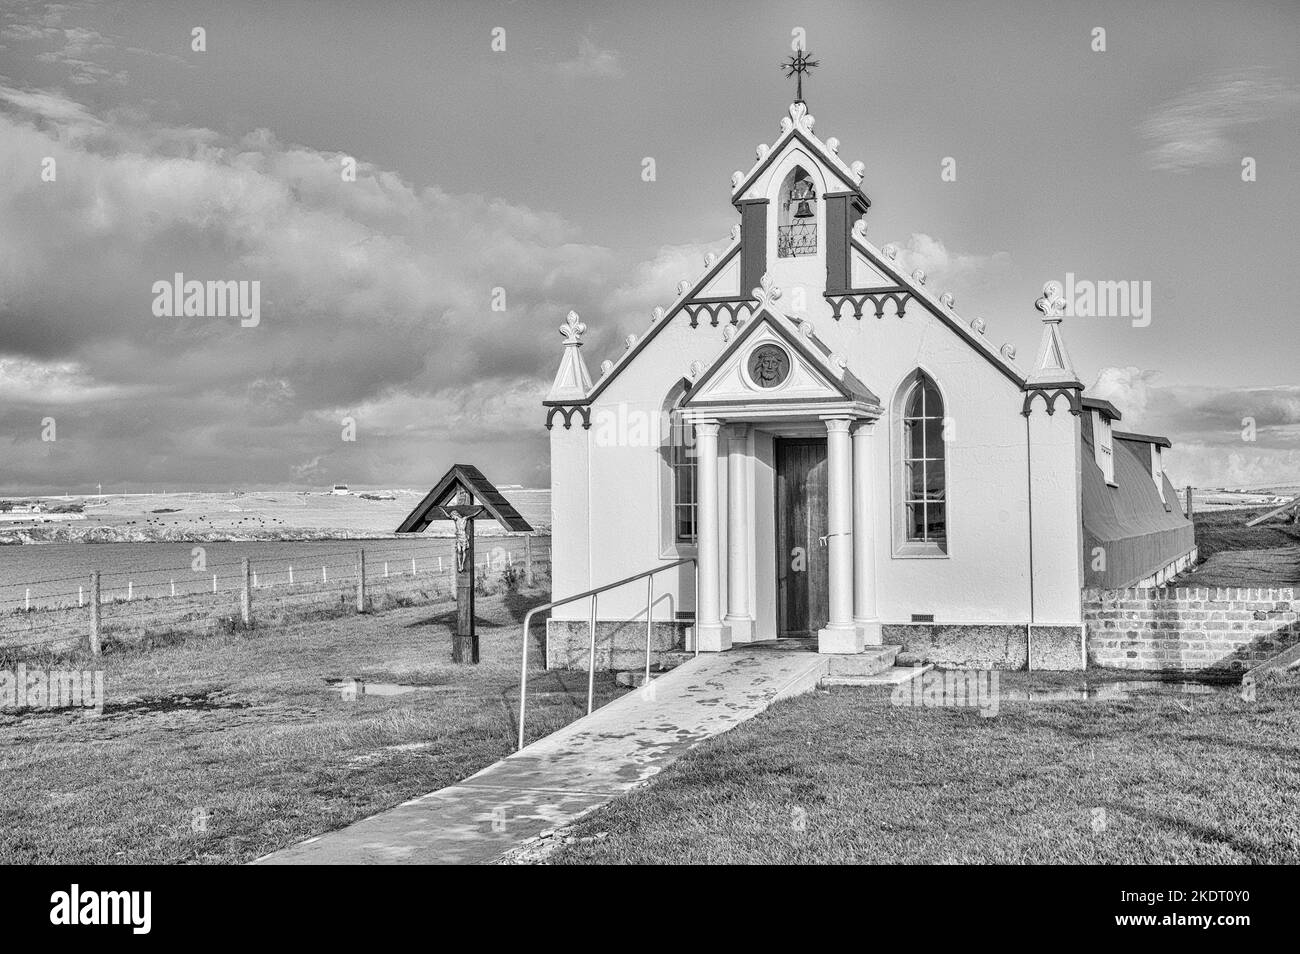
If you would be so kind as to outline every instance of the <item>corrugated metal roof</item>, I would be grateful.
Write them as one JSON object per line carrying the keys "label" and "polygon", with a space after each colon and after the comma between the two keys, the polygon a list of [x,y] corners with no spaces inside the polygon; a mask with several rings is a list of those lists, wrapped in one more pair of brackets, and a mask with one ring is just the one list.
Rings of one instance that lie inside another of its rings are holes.
{"label": "corrugated metal roof", "polygon": [[[1146,445],[1128,441],[1116,442],[1114,449],[1114,474],[1116,486],[1108,485],[1100,468],[1096,465],[1090,415],[1082,415],[1082,489],[1085,585],[1109,588],[1126,587],[1145,578],[1191,550],[1195,543],[1193,523],[1181,511],[1176,491],[1166,476],[1162,476],[1166,501],[1162,501],[1153,479]],[[1102,569],[1094,568],[1097,547],[1105,554]]]}

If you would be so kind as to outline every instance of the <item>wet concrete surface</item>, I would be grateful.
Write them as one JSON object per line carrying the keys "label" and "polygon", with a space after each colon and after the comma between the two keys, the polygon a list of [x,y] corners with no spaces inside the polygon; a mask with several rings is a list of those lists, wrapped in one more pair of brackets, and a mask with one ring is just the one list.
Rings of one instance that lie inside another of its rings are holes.
{"label": "wet concrete surface", "polygon": [[453,786],[434,792],[342,829],[258,859],[257,864],[462,864],[491,863],[506,851],[550,829],[570,824],[588,811],[646,782],[694,745],[752,718],[777,700],[814,689],[826,669],[826,657],[805,651],[775,652],[740,647],[726,653],[703,655]]}

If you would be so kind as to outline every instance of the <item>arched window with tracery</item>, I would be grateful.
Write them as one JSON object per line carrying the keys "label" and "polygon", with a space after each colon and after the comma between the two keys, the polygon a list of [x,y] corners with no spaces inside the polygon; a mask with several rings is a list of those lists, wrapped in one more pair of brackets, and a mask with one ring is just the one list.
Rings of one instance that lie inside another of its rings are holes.
{"label": "arched window with tracery", "polygon": [[946,474],[945,411],[943,399],[934,381],[923,372],[918,371],[903,385],[897,409],[901,469],[898,499],[901,521],[900,548],[904,553],[927,554],[947,553],[948,541],[948,502]]}

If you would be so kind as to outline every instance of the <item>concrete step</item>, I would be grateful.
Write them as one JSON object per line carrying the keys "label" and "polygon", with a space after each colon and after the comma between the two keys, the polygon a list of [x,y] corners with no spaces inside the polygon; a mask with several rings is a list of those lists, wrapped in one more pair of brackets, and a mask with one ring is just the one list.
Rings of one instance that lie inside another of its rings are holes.
{"label": "concrete step", "polygon": [[825,688],[835,686],[869,688],[867,687],[893,687],[911,681],[931,669],[932,665],[900,667],[895,666],[871,675],[826,675],[819,681],[819,688]]}
{"label": "concrete step", "polygon": [[828,654],[828,676],[871,676],[894,667],[895,660],[902,646],[869,646],[861,653],[849,655]]}

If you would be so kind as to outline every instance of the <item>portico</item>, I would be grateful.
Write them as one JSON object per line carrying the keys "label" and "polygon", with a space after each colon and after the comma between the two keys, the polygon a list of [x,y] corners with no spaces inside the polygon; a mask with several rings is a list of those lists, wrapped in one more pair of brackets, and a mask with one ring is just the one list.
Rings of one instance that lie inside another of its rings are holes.
{"label": "portico", "polygon": [[873,552],[875,489],[872,473],[876,423],[882,413],[879,400],[815,334],[809,324],[792,319],[774,306],[780,292],[767,285],[754,291],[760,302],[755,314],[729,329],[728,345],[708,367],[694,367],[695,378],[675,412],[694,433],[698,519],[699,598],[696,637],[700,651],[721,651],[733,644],[784,636],[815,636],[820,652],[859,653],[867,643],[881,643]]}
{"label": "portico", "polygon": [[[765,523],[755,518],[760,511],[776,512],[775,481],[755,480],[756,471],[775,463],[752,449],[784,440],[824,446],[825,495],[811,494],[806,498],[810,507],[822,506],[822,514],[807,514],[826,533],[814,535],[813,545],[823,547],[826,564],[824,624],[809,632],[822,653],[851,654],[881,643],[881,626],[876,607],[876,582],[872,541],[875,498],[871,470],[877,416],[860,409],[809,417],[748,419],[686,411],[696,439],[699,521],[699,596],[696,637],[700,651],[714,652],[781,634],[785,592],[777,583],[782,568],[793,581],[813,577],[815,562],[823,556],[797,547],[787,552],[771,532],[756,540],[751,530]],[[760,594],[776,592],[776,600],[763,601]],[[725,458],[725,486],[719,462]]]}

